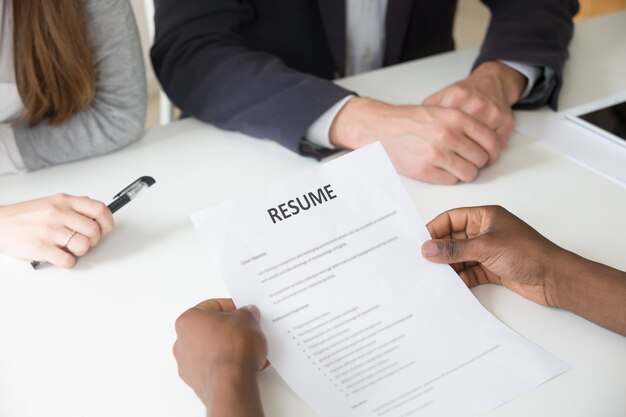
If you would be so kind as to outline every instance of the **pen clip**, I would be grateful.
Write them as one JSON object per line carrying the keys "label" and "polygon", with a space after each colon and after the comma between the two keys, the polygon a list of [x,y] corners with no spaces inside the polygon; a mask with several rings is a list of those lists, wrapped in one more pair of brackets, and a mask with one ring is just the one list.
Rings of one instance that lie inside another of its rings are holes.
{"label": "pen clip", "polygon": [[145,184],[149,187],[155,183],[155,181],[152,177],[148,176],[142,176],[133,182],[113,197],[114,200],[131,191],[141,183]]}

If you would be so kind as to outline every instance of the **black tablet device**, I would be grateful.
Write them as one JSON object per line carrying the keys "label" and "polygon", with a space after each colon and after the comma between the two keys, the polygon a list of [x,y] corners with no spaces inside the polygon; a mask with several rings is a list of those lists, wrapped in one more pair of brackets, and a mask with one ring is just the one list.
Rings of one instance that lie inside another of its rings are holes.
{"label": "black tablet device", "polygon": [[589,129],[623,146],[626,146],[626,101],[625,101],[585,113],[569,116],[569,118],[580,125]]}

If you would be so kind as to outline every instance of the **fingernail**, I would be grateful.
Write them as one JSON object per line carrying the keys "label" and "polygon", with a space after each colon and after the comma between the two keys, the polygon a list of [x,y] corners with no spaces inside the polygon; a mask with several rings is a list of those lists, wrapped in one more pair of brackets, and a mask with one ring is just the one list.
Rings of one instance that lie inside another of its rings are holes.
{"label": "fingernail", "polygon": [[260,310],[254,305],[245,305],[247,306],[243,306],[242,309],[245,309],[249,311],[258,319],[260,319]]}
{"label": "fingernail", "polygon": [[422,251],[422,255],[426,258],[432,258],[438,255],[438,247],[436,243],[431,240],[430,241],[426,241],[422,246],[421,251]]}

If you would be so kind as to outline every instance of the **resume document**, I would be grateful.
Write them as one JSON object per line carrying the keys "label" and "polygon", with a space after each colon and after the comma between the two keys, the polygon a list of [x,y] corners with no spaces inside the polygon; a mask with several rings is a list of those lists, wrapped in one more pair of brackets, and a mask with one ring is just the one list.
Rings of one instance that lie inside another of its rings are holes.
{"label": "resume document", "polygon": [[479,416],[569,369],[566,364],[517,334],[486,311],[449,266],[429,263],[421,257],[420,245],[430,237],[381,145],[377,143],[248,195],[216,205],[191,216],[195,226],[217,265],[237,305],[256,304],[262,312],[261,325],[269,342],[269,359],[278,372],[297,394],[323,417]]}

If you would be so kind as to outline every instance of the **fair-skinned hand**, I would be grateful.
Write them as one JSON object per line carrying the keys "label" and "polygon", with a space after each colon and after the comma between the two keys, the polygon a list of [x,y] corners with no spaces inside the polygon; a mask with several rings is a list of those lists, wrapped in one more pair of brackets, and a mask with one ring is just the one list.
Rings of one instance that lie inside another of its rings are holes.
{"label": "fair-skinned hand", "polygon": [[[251,388],[250,380],[266,366],[267,344],[259,325],[260,312],[254,305],[236,309],[231,299],[211,299],[203,302],[183,313],[176,322],[177,341],[174,346],[174,355],[178,363],[179,375],[196,393],[208,408],[211,404],[216,407],[214,393],[221,389],[223,396],[231,395],[236,396],[245,394],[246,387]],[[228,388],[233,379],[240,388],[234,392]],[[226,408],[233,409],[233,404],[225,404]],[[254,399],[254,392],[251,392],[250,397]]]}
{"label": "fair-skinned hand", "polygon": [[559,253],[564,251],[545,238],[521,220],[498,205],[450,210],[439,215],[426,226],[434,240],[425,242],[422,247],[422,254],[429,261],[450,264],[469,287],[490,283],[502,285],[533,301],[543,305],[556,306],[555,295],[550,292],[554,287],[551,281],[554,277],[553,270]]}
{"label": "fair-skinned hand", "polygon": [[496,161],[500,156],[502,145],[494,131],[487,126],[460,110],[438,107],[407,105],[390,105],[377,100],[355,97],[348,101],[335,118],[331,126],[330,135],[331,143],[339,148],[356,149],[380,140],[398,172],[402,175],[428,182],[440,184],[454,184],[460,181],[467,182],[473,181],[481,168]]}
{"label": "fair-skinned hand", "polygon": [[441,184],[454,184],[460,181],[471,182],[478,176],[480,169],[497,161],[514,126],[511,106],[520,96],[527,80],[524,76],[501,63],[487,62],[478,67],[469,77],[448,87],[428,98],[423,105],[391,105],[380,101],[357,97],[350,99],[339,112],[333,121],[329,134],[331,143],[339,148],[356,149],[379,140],[390,157],[397,171],[402,175],[427,182]]}
{"label": "fair-skinned hand", "polygon": [[502,145],[506,146],[508,139],[514,128],[515,122],[511,106],[518,101],[527,83],[526,77],[520,73],[504,64],[497,62],[490,61],[482,64],[475,69],[470,76],[439,91],[424,100],[423,104],[429,106],[436,106],[459,109],[483,123],[497,133]]}
{"label": "fair-skinned hand", "polygon": [[[109,233],[114,226],[112,214],[104,203],[85,197],[78,197],[65,194],[59,194],[52,196],[0,207],[0,252],[28,260],[45,261],[60,267],[69,268],[75,264],[77,257],[82,256],[99,243],[102,237]],[[72,231],[76,232],[64,247],[65,242]]]}

